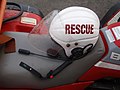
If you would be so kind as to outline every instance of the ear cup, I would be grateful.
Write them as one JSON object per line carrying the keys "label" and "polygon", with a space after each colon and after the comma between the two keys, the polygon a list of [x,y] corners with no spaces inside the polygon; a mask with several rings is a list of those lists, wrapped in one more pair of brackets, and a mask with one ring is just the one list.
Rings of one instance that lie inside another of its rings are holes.
{"label": "ear cup", "polygon": [[93,48],[93,44],[89,44],[87,45],[83,48],[79,48],[81,47],[76,48],[71,51],[72,55],[71,54],[70,58],[77,59],[81,58],[88,54],[92,49]]}
{"label": "ear cup", "polygon": [[71,51],[72,55],[72,57],[77,58],[83,55],[83,49],[81,48],[76,48]]}

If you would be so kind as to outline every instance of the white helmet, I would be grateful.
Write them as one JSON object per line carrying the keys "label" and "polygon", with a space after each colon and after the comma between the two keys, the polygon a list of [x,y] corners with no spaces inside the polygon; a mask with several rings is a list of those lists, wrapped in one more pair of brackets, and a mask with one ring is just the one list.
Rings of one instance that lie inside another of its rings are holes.
{"label": "white helmet", "polygon": [[[47,53],[48,47],[53,49],[57,51],[57,53],[60,52],[61,49],[64,49],[66,55],[69,57],[75,52],[72,51],[79,49],[83,49],[77,51],[81,51],[83,55],[86,51],[86,50],[92,48],[96,43],[98,39],[99,35],[99,30],[100,22],[98,16],[91,10],[87,8],[83,7],[72,6],[74,7],[69,7],[59,12],[55,10],[42,20],[32,31],[29,36],[30,40],[35,47],[40,50]],[[43,43],[44,47],[42,45]]]}

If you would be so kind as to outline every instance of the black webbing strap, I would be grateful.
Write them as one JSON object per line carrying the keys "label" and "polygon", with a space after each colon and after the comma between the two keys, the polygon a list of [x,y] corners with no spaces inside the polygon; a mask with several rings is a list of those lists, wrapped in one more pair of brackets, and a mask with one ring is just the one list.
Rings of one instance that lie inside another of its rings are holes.
{"label": "black webbing strap", "polygon": [[100,22],[101,26],[100,24],[100,28],[104,27],[104,26],[112,17],[114,15],[120,10],[120,2],[111,7],[107,13],[105,15]]}

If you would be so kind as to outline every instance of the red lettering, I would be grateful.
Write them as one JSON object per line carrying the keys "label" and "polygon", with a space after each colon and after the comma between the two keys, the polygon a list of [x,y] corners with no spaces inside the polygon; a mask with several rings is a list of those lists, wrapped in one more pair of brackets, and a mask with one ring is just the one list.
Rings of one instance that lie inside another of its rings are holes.
{"label": "red lettering", "polygon": [[71,34],[75,34],[74,29],[75,31],[75,24],[71,24]]}
{"label": "red lettering", "polygon": [[88,24],[86,26],[86,34],[89,34],[91,30],[91,26],[92,25]]}
{"label": "red lettering", "polygon": [[80,34],[80,25],[78,23],[76,26],[76,31],[77,29],[76,34]]}
{"label": "red lettering", "polygon": [[89,34],[93,34],[94,32],[93,31],[94,27],[93,29],[94,25],[92,23],[91,28],[91,33]]}
{"label": "red lettering", "polygon": [[65,34],[81,34],[79,33],[84,34],[93,34],[94,32],[93,33],[94,25],[92,24],[80,24],[82,25],[78,24],[74,25],[76,24],[66,24],[65,27]]}
{"label": "red lettering", "polygon": [[65,34],[70,34],[70,25],[68,24],[65,25],[65,30],[66,30]]}
{"label": "red lettering", "polygon": [[84,30],[85,26],[84,24],[82,25],[81,26],[81,34],[85,34],[85,28]]}

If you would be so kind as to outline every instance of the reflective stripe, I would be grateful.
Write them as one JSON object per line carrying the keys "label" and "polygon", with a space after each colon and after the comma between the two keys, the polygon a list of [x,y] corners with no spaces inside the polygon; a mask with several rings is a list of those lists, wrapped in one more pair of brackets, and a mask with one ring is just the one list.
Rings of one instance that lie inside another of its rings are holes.
{"label": "reflective stripe", "polygon": [[110,69],[116,70],[120,70],[120,65],[117,65],[113,64],[100,61],[94,66],[99,67]]}
{"label": "reflective stripe", "polygon": [[113,28],[112,29],[112,30],[114,33],[118,41],[120,38],[120,26],[117,27]]}
{"label": "reflective stripe", "polygon": [[108,38],[108,39],[110,42],[111,43],[115,41],[114,37],[111,31],[110,30],[106,30],[105,32]]}

